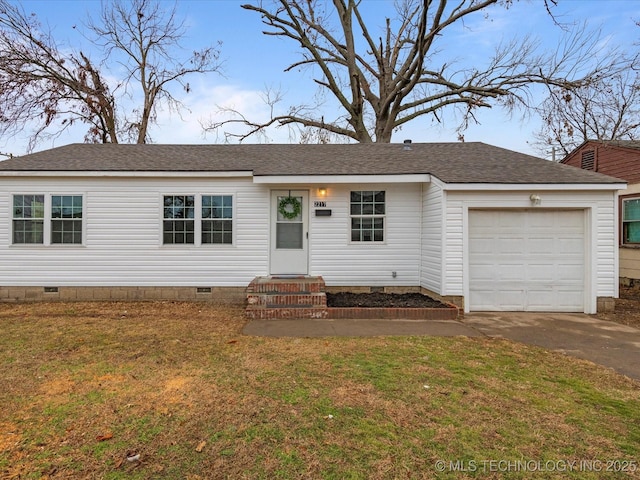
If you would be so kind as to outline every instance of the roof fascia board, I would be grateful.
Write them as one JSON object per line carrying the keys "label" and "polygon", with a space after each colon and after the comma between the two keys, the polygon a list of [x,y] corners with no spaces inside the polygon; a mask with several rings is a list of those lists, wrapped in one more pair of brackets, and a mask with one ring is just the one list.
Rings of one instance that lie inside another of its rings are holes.
{"label": "roof fascia board", "polygon": [[429,183],[431,180],[431,175],[427,174],[399,174],[395,175],[271,175],[254,175],[253,182],[259,184],[316,184],[320,183],[335,184],[366,183]]}
{"label": "roof fascia board", "polygon": [[503,191],[526,190],[543,190],[547,191],[556,190],[568,190],[572,191],[589,190],[623,190],[627,188],[627,183],[580,183],[572,184],[560,183],[538,184],[507,184],[485,183],[480,184],[468,183],[461,184],[459,183],[450,183],[452,184],[443,183],[443,189],[450,191]]}
{"label": "roof fascia board", "polygon": [[252,177],[252,171],[31,171],[10,170],[4,171],[0,171],[0,177],[134,177],[138,178],[153,177],[160,177],[171,178],[180,177],[217,178],[240,177]]}

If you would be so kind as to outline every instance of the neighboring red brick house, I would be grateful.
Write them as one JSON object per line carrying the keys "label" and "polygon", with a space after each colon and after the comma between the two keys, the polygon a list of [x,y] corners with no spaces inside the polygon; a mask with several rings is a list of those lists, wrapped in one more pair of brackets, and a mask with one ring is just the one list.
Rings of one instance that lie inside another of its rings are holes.
{"label": "neighboring red brick house", "polygon": [[628,188],[620,196],[619,210],[620,226],[619,237],[620,247],[619,252],[621,281],[626,284],[640,283],[640,141],[600,141],[590,140],[585,142],[564,158],[561,163],[623,179],[628,182]]}

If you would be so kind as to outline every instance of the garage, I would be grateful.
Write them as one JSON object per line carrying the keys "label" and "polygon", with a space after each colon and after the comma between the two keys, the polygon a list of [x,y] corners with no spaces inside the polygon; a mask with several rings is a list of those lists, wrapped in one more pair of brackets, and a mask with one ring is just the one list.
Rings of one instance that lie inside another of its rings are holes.
{"label": "garage", "polygon": [[469,210],[469,307],[471,311],[534,311],[583,312],[585,308],[585,210],[554,210],[534,209],[514,210]]}

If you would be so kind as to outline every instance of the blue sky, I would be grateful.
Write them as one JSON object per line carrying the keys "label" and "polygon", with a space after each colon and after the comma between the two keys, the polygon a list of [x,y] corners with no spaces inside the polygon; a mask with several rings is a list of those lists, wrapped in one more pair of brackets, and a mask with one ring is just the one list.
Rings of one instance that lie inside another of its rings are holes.
{"label": "blue sky", "polygon": [[[181,99],[187,107],[181,115],[165,110],[159,115],[159,125],[152,127],[151,136],[156,143],[216,143],[225,140],[214,133],[203,134],[201,124],[216,115],[219,105],[225,105],[241,111],[250,119],[265,119],[269,113],[260,99],[265,88],[280,89],[284,94],[283,107],[304,101],[314,94],[316,89],[308,72],[282,72],[288,65],[297,59],[298,47],[293,42],[261,34],[264,27],[256,13],[244,10],[239,6],[252,0],[178,0],[178,14],[185,19],[188,28],[184,46],[187,50],[222,41],[223,75],[214,74],[189,78],[193,91]],[[446,54],[460,62],[484,62],[496,43],[527,34],[537,37],[545,48],[555,48],[562,34],[546,13],[542,0],[519,0],[507,10],[501,7],[492,8],[487,15],[477,15],[446,34]],[[637,52],[640,39],[640,29],[633,21],[640,21],[640,0],[560,0],[554,12],[561,22],[580,24],[586,22],[589,28],[602,30],[602,43]],[[90,52],[97,57],[89,42],[80,36],[74,26],[80,26],[88,14],[96,14],[101,6],[98,0],[22,0],[22,4],[27,12],[36,14],[43,24],[51,28],[59,42]],[[530,154],[537,154],[530,142],[538,124],[535,118],[508,117],[500,108],[484,109],[478,116],[481,125],[473,125],[464,132],[465,141],[480,141]],[[444,114],[441,125],[426,116],[415,121],[393,135],[393,142],[402,142],[406,137],[416,142],[457,141],[457,118]],[[393,4],[392,0],[363,0],[363,9],[373,25],[382,25]],[[39,144],[36,151],[83,140],[85,130],[77,129],[56,139]],[[0,152],[20,155],[26,152],[26,138],[0,138]],[[258,137],[244,141],[252,143],[263,142],[287,143],[291,140],[285,128],[269,131],[269,140]],[[327,111],[327,118],[336,112]],[[168,9],[174,3],[167,2]]]}

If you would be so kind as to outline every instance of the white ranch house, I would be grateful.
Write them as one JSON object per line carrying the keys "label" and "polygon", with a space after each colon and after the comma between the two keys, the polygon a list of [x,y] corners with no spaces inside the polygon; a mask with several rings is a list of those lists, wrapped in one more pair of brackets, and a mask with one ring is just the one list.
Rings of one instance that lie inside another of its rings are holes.
{"label": "white ranch house", "polygon": [[376,287],[390,291],[415,288],[465,307],[463,311],[501,310],[597,312],[618,296],[618,190],[625,188],[624,181],[481,143],[309,145],[69,145],[0,162],[0,300],[162,298],[242,301],[247,285],[257,276],[281,275],[322,276],[328,288],[363,291]]}

